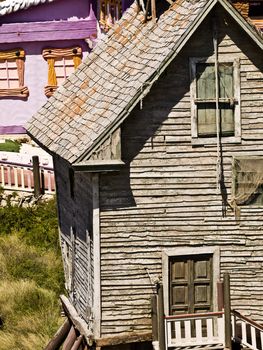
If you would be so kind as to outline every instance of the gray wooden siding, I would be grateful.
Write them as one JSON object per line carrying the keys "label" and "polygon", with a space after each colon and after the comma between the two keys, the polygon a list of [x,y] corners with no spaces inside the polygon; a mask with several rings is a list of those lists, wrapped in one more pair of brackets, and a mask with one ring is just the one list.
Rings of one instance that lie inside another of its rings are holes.
{"label": "gray wooden siding", "polygon": [[[163,249],[177,247],[220,246],[221,272],[231,273],[232,302],[234,308],[257,319],[262,319],[263,313],[262,291],[263,277],[263,243],[261,222],[263,218],[262,208],[248,207],[242,208],[240,222],[235,219],[233,211],[228,207],[226,217],[222,217],[222,196],[216,189],[216,144],[195,147],[191,146],[191,121],[189,81],[189,57],[204,57],[213,55],[210,17],[201,27],[188,44],[179,58],[174,61],[151,91],[149,96],[143,100],[143,109],[136,109],[122,127],[122,154],[127,166],[119,173],[100,176],[101,230],[102,319],[102,334],[119,334],[123,332],[149,331],[151,327],[150,298],[152,291],[147,269],[153,280],[161,279],[161,258]],[[263,79],[250,79],[263,70],[262,53],[238,27],[225,14],[220,12],[220,30],[219,57],[239,58],[241,70],[241,98],[242,142],[238,144],[223,144],[223,163],[227,200],[230,200],[232,180],[232,157],[238,155],[263,155],[263,110],[262,106],[263,88]]]}
{"label": "gray wooden siding", "polygon": [[70,189],[69,168],[68,164],[64,161],[60,159],[54,159],[54,165],[56,176],[57,191],[61,241],[62,253],[67,288],[71,299],[79,313],[88,323],[92,327],[91,318],[92,320],[93,294],[93,250],[92,227],[92,187],[90,174],[85,173],[74,173],[74,196],[72,197]]}

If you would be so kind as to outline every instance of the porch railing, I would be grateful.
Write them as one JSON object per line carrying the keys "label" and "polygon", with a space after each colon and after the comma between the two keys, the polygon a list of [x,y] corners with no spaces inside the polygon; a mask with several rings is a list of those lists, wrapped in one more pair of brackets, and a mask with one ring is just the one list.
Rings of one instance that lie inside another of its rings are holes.
{"label": "porch railing", "polygon": [[232,310],[232,334],[234,339],[241,343],[242,347],[246,347],[255,350],[263,350],[263,326],[244,316],[237,312],[238,311]]}
{"label": "porch railing", "polygon": [[[2,161],[0,163],[0,186],[7,190],[26,192],[34,192],[34,187],[33,166],[25,164],[13,163]],[[42,182],[43,190],[48,194],[53,194],[55,191],[54,170],[51,168],[40,166],[40,170]]]}
{"label": "porch railing", "polygon": [[174,316],[166,316],[165,321],[166,349],[173,347],[198,346],[206,345],[221,344],[223,348],[224,340],[224,325],[223,312],[208,312],[208,313],[176,315]]}

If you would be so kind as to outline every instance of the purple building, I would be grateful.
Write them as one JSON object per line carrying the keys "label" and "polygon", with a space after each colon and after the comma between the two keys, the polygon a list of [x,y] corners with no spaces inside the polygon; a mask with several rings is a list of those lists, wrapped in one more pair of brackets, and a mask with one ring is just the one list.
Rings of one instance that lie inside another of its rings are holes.
{"label": "purple building", "polygon": [[129,4],[116,0],[115,2],[104,0],[99,3],[94,0],[6,0],[0,3],[0,112],[0,135],[17,135],[25,133],[24,126],[27,120],[41,107],[68,75],[72,73],[95,45],[102,31],[107,31],[111,26],[121,15],[123,10]]}

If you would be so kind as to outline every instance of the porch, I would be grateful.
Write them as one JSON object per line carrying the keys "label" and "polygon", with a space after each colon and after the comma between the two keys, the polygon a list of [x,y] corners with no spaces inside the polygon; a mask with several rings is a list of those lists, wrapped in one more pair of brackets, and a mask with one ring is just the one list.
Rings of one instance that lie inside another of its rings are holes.
{"label": "porch", "polygon": [[[219,349],[230,348],[226,346],[227,341],[225,329],[226,323],[224,310],[220,312],[211,312],[196,314],[190,314],[171,316],[165,316],[165,349]],[[263,350],[263,326],[233,310],[231,312],[231,340],[230,347],[235,346],[238,348],[243,348],[257,350]]]}

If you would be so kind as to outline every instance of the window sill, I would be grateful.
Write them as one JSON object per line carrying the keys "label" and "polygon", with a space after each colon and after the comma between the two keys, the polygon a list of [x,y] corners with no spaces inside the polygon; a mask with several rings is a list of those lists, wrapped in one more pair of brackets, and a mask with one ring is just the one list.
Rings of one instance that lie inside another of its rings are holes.
{"label": "window sill", "polygon": [[[191,140],[193,146],[199,146],[212,145],[216,145],[217,143],[217,137],[202,137],[197,138],[192,138],[192,142]],[[226,143],[233,144],[240,144],[241,142],[241,136],[230,136],[228,137],[220,137],[220,142],[224,144]]]}
{"label": "window sill", "polygon": [[27,87],[20,87],[22,88],[5,89],[0,89],[0,98],[10,97],[14,97],[27,98],[29,95],[29,91]]}
{"label": "window sill", "polygon": [[45,94],[47,97],[51,97],[57,89],[59,87],[56,85],[48,85],[46,86],[45,86],[44,90]]}

